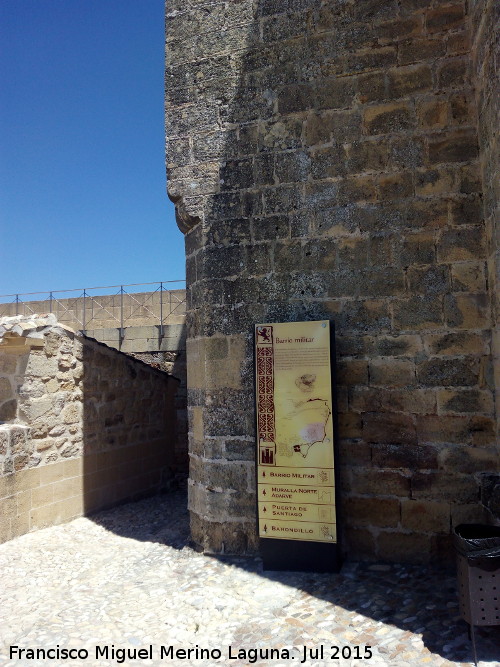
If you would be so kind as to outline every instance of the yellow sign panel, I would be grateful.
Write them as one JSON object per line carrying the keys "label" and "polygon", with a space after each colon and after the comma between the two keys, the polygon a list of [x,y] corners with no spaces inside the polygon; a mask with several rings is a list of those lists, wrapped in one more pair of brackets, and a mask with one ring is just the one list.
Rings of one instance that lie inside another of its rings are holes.
{"label": "yellow sign panel", "polygon": [[330,330],[328,321],[258,324],[255,331],[258,456],[258,475],[259,533],[261,537],[327,542],[336,542],[336,528],[334,490],[333,413],[331,387]]}

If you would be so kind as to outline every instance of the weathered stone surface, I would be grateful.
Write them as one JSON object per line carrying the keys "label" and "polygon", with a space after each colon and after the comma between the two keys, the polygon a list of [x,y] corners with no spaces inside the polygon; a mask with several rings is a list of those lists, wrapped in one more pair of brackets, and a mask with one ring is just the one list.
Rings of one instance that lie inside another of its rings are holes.
{"label": "weathered stone surface", "polygon": [[[233,453],[227,444],[251,442],[256,429],[241,396],[253,396],[252,333],[255,322],[332,318],[337,331],[339,434],[349,533],[365,557],[427,561],[448,547],[451,506],[475,506],[480,502],[472,479],[470,489],[464,471],[487,472],[495,463],[487,449],[495,442],[494,389],[500,387],[500,336],[491,347],[491,331],[499,311],[496,207],[498,199],[498,137],[494,134],[496,101],[491,64],[494,47],[483,26],[492,24],[493,0],[472,4],[466,17],[464,2],[417,1],[342,3],[336,8],[322,2],[260,2],[256,14],[251,0],[235,4],[231,20],[202,15],[192,7],[184,13],[195,22],[180,36],[180,22],[167,23],[167,40],[175,46],[168,57],[167,133],[169,142],[180,141],[168,163],[170,186],[187,242],[189,308],[187,316],[193,469],[197,502],[192,508],[194,538],[203,548],[247,550],[255,538],[255,509],[231,498],[218,472],[236,461],[240,445],[247,461],[251,450],[241,443]],[[232,31],[237,14],[246,28],[221,40],[198,38],[196,31]],[[201,60],[215,84],[204,87],[196,83]],[[477,448],[477,454],[455,459],[450,453],[453,446]],[[221,481],[220,497],[209,494],[212,475]],[[236,530],[225,539],[219,512]],[[368,508],[389,499],[387,516]],[[233,337],[247,343],[232,351]],[[203,201],[193,202],[192,191],[202,192]],[[208,176],[217,166],[219,183]],[[405,509],[400,511],[398,498],[405,498]]]}
{"label": "weathered stone surface", "polygon": [[[21,532],[60,522],[100,507],[109,506],[138,494],[151,493],[169,484],[177,464],[173,439],[168,434],[175,433],[174,396],[178,381],[143,363],[58,325],[54,318],[19,316],[0,320],[5,331],[12,331],[15,326],[22,332],[16,337],[29,343],[6,351],[0,346],[0,360],[8,355],[17,356],[16,364],[2,364],[0,386],[16,388],[15,398],[0,403],[0,420],[9,422],[0,426],[0,495],[8,478],[14,480],[13,493],[19,495],[16,513],[11,517]],[[39,332],[42,338],[33,338]]]}

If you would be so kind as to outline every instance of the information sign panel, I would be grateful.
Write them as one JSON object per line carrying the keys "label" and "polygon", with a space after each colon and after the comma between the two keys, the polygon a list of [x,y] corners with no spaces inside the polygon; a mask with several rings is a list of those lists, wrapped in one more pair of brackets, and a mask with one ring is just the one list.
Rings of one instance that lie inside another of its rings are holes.
{"label": "information sign panel", "polygon": [[257,324],[255,330],[256,395],[257,429],[257,472],[259,535],[263,540],[288,540],[332,544],[337,544],[334,460],[334,412],[332,396],[332,369],[330,323],[326,321],[278,323]]}

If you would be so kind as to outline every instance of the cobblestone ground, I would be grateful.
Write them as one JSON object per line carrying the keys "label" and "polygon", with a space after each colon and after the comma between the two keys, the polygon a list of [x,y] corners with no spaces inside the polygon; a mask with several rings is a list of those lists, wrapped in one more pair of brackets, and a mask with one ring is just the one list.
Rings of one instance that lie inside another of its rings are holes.
{"label": "cobblestone ground", "polygon": [[[259,665],[317,667],[329,665],[358,666],[384,665],[398,667],[468,665],[473,660],[466,624],[459,619],[454,572],[425,567],[373,564],[346,564],[338,575],[263,572],[259,559],[222,559],[201,555],[189,546],[185,495],[176,493],[134,503],[94,516],[26,535],[0,546],[0,665],[207,665]],[[479,666],[500,665],[499,627],[476,629]],[[55,653],[38,660],[20,649],[76,649],[81,655],[74,659]],[[10,647],[18,647],[10,658]]]}

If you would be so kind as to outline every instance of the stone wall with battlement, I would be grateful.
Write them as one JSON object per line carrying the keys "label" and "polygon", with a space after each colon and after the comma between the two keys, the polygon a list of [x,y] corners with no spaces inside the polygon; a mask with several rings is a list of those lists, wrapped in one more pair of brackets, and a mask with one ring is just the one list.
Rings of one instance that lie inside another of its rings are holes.
{"label": "stone wall with battlement", "polygon": [[[175,446],[177,466],[187,472],[187,411],[185,318],[186,292],[182,289],[116,294],[97,294],[98,288],[84,290],[87,296],[63,298],[60,292],[52,292],[53,299],[48,298],[50,293],[39,293],[39,300],[29,300],[33,295],[18,295],[18,301],[4,297],[0,307],[0,317],[19,314],[28,317],[33,314],[50,313],[56,316],[59,323],[78,331],[84,329],[87,336],[139,359],[178,378],[180,383],[175,399],[177,414],[177,438]],[[135,286],[124,286],[129,289]]]}
{"label": "stone wall with battlement", "polygon": [[61,325],[53,315],[0,318],[0,517],[0,541],[148,494],[169,488],[177,471],[175,445],[176,421],[174,397],[180,381],[144,363]]}
{"label": "stone wall with battlement", "polygon": [[216,0],[166,0],[166,117],[168,186],[186,242],[188,293],[187,331],[191,522],[193,539],[207,551],[243,553],[257,550],[254,468],[253,331],[254,323],[329,318],[336,323],[338,352],[338,401],[345,550],[353,558],[430,561],[450,553],[450,531],[457,522],[484,520],[484,482],[499,471],[495,391],[500,385],[492,339],[497,317],[494,302],[498,248],[495,213],[498,202],[498,166],[494,48],[490,27],[496,19],[495,3],[454,0],[242,0],[234,4]]}

